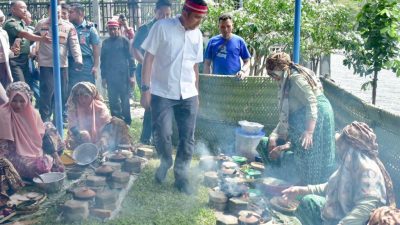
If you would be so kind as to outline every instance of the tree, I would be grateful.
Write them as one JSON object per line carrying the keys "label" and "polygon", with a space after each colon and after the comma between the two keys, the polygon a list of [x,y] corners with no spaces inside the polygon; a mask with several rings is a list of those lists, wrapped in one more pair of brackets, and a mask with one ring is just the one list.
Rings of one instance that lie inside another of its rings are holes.
{"label": "tree", "polygon": [[316,74],[322,55],[328,55],[337,49],[341,48],[340,44],[343,38],[345,33],[348,33],[354,25],[350,22],[354,20],[352,15],[354,15],[353,10],[341,4],[334,4],[325,1],[320,3],[313,1],[304,1],[302,7],[301,36],[301,49],[302,61],[309,62],[311,63],[311,67]]}
{"label": "tree", "polygon": [[376,97],[378,74],[382,69],[392,69],[400,77],[400,58],[399,60],[400,40],[399,30],[400,22],[400,3],[396,0],[371,0],[364,5],[356,17],[357,23],[356,30],[348,35],[347,39],[343,42],[346,52],[346,57],[343,63],[350,68],[353,67],[355,73],[357,73],[361,76],[373,76],[372,80],[362,85],[363,90],[372,85],[372,104],[376,104]]}

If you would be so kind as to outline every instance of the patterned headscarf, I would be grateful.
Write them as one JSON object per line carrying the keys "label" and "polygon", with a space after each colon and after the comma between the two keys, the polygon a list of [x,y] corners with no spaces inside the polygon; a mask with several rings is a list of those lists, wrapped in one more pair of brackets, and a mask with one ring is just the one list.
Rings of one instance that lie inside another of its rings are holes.
{"label": "patterned headscarf", "polygon": [[102,102],[104,102],[103,98],[102,97],[99,93],[95,85],[89,82],[80,82],[73,86],[71,93],[67,101],[68,112],[70,110],[74,112],[76,111],[76,106],[78,103],[79,94],[83,91],[87,91],[92,95],[93,99],[94,100],[98,100]]}
{"label": "patterned headscarf", "polygon": [[32,98],[32,92],[28,84],[24,82],[20,81],[16,82],[14,82],[10,84],[7,88],[6,93],[8,97],[9,98],[10,98],[12,93],[18,92],[23,93],[30,99]]}
{"label": "patterned headscarf", "polygon": [[[81,130],[86,130],[90,132],[92,142],[95,143],[99,137],[97,135],[107,123],[109,123],[111,119],[110,113],[103,99],[97,90],[95,85],[89,82],[78,82],[72,89],[71,94],[68,99],[67,103],[68,111],[68,122],[69,129],[75,127]],[[80,106],[78,102],[79,94],[83,92],[89,92],[93,99],[91,104],[86,107]]]}
{"label": "patterned headscarf", "polygon": [[376,136],[373,131],[366,123],[354,121],[349,125],[346,126],[343,130],[342,137],[351,144],[353,148],[362,151],[372,157],[377,157],[378,155],[378,145],[376,141]]}
{"label": "patterned headscarf", "polygon": [[376,141],[376,136],[374,132],[366,123],[355,121],[343,128],[342,134],[340,137],[347,141],[353,149],[357,150],[367,155],[376,162],[380,169],[384,177],[387,195],[387,201],[390,206],[395,206],[395,200],[393,190],[393,184],[391,178],[389,174],[386,170],[383,164],[378,157],[378,145]]}
{"label": "patterned headscarf", "polygon": [[21,189],[24,185],[24,184],[20,176],[12,164],[8,159],[0,157],[0,193],[4,194],[8,192],[16,192]]}
{"label": "patterned headscarf", "polygon": [[276,70],[281,71],[286,71],[288,72],[288,76],[289,78],[291,74],[291,70],[293,69],[297,70],[300,74],[304,76],[307,81],[312,88],[322,88],[322,87],[316,79],[315,75],[310,73],[310,70],[302,66],[291,61],[290,55],[284,52],[277,52],[279,53],[274,53],[270,55],[267,59],[267,61],[266,65],[268,74],[272,71]]}
{"label": "patterned headscarf", "polygon": [[368,225],[395,225],[400,224],[400,210],[392,207],[384,206],[374,210],[374,211],[371,215]]}

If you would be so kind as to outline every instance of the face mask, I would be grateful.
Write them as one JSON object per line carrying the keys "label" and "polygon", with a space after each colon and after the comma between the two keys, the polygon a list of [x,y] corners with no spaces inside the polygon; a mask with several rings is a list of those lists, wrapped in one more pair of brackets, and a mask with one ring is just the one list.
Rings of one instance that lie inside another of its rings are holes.
{"label": "face mask", "polygon": [[271,71],[268,73],[271,77],[276,78],[281,78],[283,76],[284,72],[285,71],[279,70],[275,70]]}

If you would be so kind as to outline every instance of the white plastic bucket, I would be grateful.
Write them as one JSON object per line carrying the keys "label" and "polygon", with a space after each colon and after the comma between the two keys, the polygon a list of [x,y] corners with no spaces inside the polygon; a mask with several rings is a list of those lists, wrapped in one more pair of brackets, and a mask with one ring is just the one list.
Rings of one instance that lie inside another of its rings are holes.
{"label": "white plastic bucket", "polygon": [[237,155],[243,156],[247,158],[250,162],[254,161],[256,156],[258,156],[256,149],[261,139],[261,138],[265,136],[265,132],[262,131],[257,134],[248,134],[245,132],[240,128],[236,128],[235,133],[235,150]]}

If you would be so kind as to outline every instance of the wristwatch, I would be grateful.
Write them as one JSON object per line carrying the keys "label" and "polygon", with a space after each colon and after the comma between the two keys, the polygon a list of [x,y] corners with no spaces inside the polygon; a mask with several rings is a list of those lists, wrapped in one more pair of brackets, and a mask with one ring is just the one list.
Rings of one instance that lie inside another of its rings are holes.
{"label": "wristwatch", "polygon": [[142,85],[141,87],[141,91],[144,92],[148,91],[150,88],[148,85]]}

